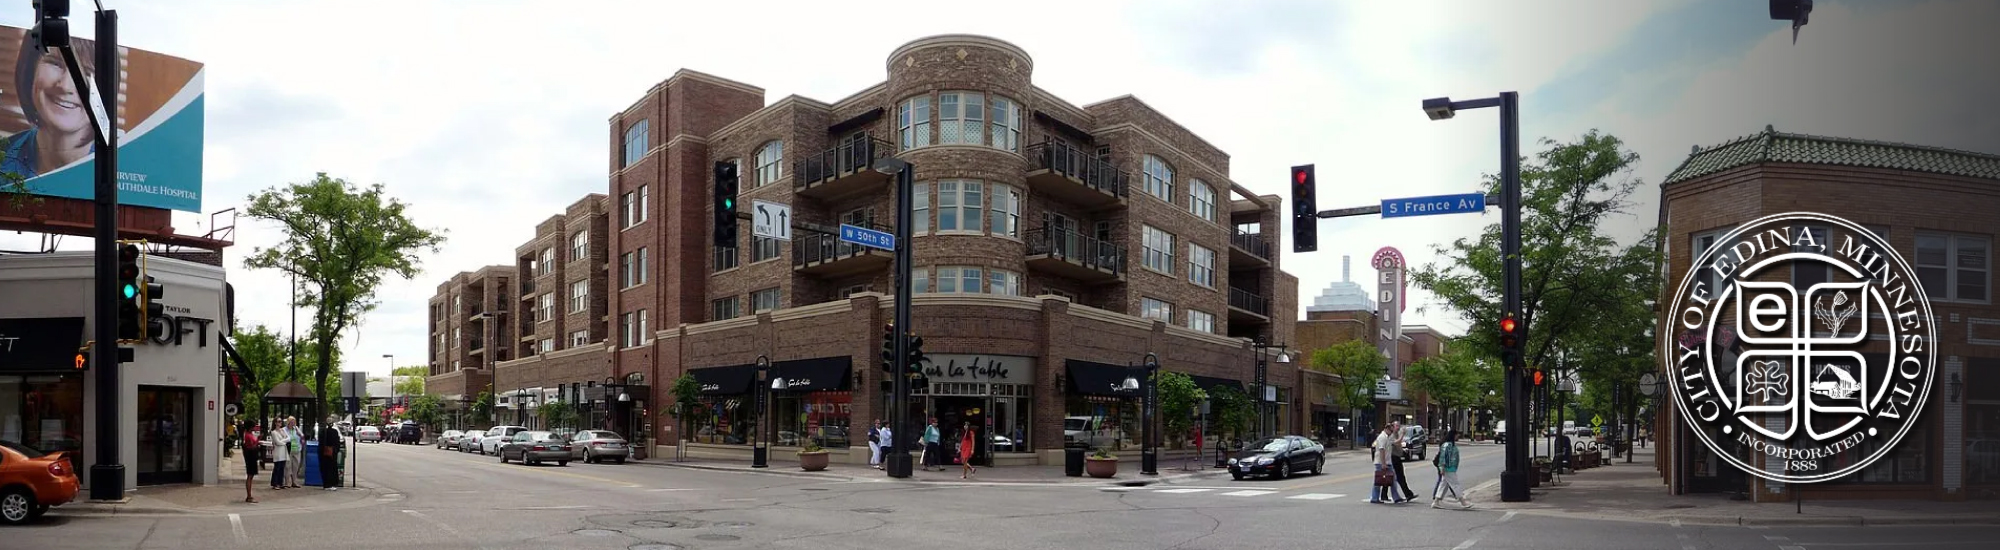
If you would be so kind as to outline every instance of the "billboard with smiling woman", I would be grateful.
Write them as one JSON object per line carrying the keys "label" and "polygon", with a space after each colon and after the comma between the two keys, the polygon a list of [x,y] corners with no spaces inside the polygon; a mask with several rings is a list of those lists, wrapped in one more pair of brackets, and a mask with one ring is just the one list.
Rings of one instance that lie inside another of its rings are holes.
{"label": "billboard with smiling woman", "polygon": [[[94,84],[97,70],[121,70],[120,89],[115,91],[118,102],[120,204],[195,212],[200,212],[204,123],[203,65],[193,61],[132,48],[120,48],[120,67],[96,67],[96,43],[76,38],[71,42],[87,78]],[[28,29],[0,26],[0,136],[0,170],[22,175],[30,194],[90,200],[94,195],[94,131],[86,110],[87,93],[76,90],[58,52],[42,53],[30,45]]]}

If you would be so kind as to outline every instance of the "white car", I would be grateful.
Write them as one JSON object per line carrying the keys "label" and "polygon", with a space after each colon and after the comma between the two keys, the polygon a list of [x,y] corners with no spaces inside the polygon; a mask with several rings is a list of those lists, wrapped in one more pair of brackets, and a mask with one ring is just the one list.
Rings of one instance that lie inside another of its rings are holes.
{"label": "white car", "polygon": [[497,456],[501,447],[511,440],[515,434],[529,429],[522,426],[504,426],[495,426],[484,431],[479,443],[479,451],[482,455]]}
{"label": "white car", "polygon": [[381,443],[383,440],[383,435],[379,428],[375,426],[360,426],[354,429],[354,441],[358,443],[365,442]]}

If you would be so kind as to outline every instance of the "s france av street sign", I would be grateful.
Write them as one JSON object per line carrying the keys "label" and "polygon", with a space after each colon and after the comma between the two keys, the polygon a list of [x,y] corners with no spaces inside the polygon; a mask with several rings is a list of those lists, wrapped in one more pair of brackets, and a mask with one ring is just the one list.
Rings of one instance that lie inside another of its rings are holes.
{"label": "s france av street sign", "polygon": [[1486,195],[1482,193],[1459,194],[1391,199],[1383,200],[1381,204],[1381,217],[1387,218],[1481,212],[1486,208]]}

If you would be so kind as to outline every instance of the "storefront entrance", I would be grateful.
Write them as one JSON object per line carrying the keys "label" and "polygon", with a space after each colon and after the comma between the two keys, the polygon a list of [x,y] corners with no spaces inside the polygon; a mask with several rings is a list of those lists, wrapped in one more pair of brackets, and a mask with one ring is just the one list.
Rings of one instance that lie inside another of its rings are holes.
{"label": "storefront entrance", "polygon": [[137,481],[139,485],[150,485],[192,482],[194,461],[192,439],[194,430],[193,388],[142,386],[138,388],[137,420],[138,441],[137,450]]}

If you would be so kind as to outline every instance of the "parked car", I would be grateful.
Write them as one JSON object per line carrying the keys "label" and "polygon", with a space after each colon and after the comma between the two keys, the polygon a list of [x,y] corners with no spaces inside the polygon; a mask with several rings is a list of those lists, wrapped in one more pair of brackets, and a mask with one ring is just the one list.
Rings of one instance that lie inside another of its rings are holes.
{"label": "parked car", "polygon": [[547,431],[521,431],[514,434],[498,451],[499,460],[504,463],[513,458],[524,464],[539,464],[546,461],[553,461],[564,467],[571,461],[572,453],[571,448],[563,438]]}
{"label": "parked car", "polygon": [[464,434],[459,430],[446,430],[436,438],[434,444],[437,449],[445,449],[450,448],[456,443],[456,439]]}
{"label": "parked car", "polygon": [[1322,473],[1325,462],[1324,446],[1301,436],[1289,435],[1260,441],[1245,447],[1226,463],[1231,476],[1238,480],[1252,476],[1268,476],[1274,479],[1284,479],[1299,471],[1309,471],[1315,474]]}
{"label": "parked car", "polygon": [[468,430],[462,433],[453,447],[462,453],[468,453],[475,452],[485,432],[481,430]]}
{"label": "parked car", "polygon": [[368,442],[375,443],[380,443],[384,440],[381,430],[375,426],[363,426],[355,427],[353,439],[358,443]]}
{"label": "parked car", "polygon": [[397,443],[409,445],[414,445],[419,444],[422,436],[422,429],[414,422],[410,421],[406,421],[396,428],[395,439]]}
{"label": "parked car", "polygon": [[80,486],[72,465],[65,452],[44,453],[12,441],[0,440],[0,524],[17,525],[39,518],[52,508],[69,502],[75,498]]}
{"label": "parked car", "polygon": [[1426,430],[1419,426],[1403,426],[1403,432],[1401,436],[1401,451],[1405,462],[1418,462],[1426,459],[1428,439]]}
{"label": "parked car", "polygon": [[501,447],[512,439],[515,435],[528,429],[523,426],[496,426],[485,430],[479,444],[479,454],[493,456],[498,455]]}
{"label": "parked car", "polygon": [[572,458],[589,463],[600,463],[607,458],[623,465],[630,455],[630,449],[626,440],[617,433],[601,430],[583,430],[575,434],[568,442],[572,450]]}

